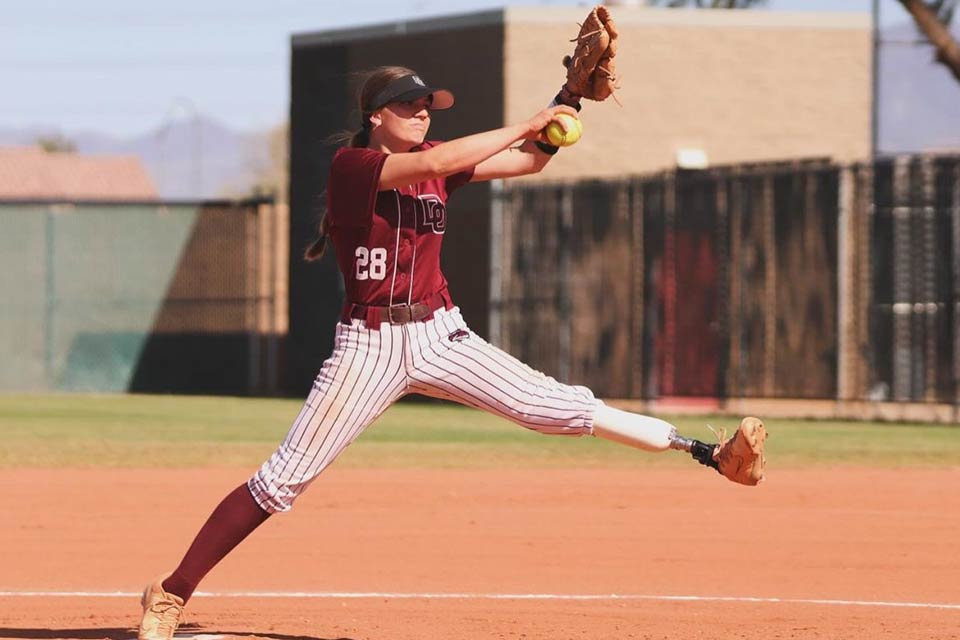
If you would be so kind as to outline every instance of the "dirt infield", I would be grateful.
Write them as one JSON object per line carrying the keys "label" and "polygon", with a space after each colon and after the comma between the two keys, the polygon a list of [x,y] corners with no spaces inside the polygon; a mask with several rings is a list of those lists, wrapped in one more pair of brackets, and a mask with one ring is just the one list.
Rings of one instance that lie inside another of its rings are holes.
{"label": "dirt infield", "polygon": [[[771,481],[756,489],[733,486],[701,469],[638,472],[593,470],[481,471],[357,470],[333,468],[301,500],[293,512],[272,518],[206,579],[199,595],[190,602],[186,633],[236,637],[378,640],[624,638],[663,639],[798,638],[960,638],[960,469],[892,471],[860,470],[775,471]],[[6,502],[0,525],[0,638],[132,638],[138,612],[136,593],[150,577],[174,565],[217,500],[247,477],[249,470],[145,471],[141,470],[51,471],[0,471]]]}

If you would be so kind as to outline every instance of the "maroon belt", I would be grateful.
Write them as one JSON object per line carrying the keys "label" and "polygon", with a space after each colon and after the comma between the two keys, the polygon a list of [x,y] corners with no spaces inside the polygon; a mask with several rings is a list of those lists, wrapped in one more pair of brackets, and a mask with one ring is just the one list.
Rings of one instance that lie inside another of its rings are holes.
{"label": "maroon belt", "polygon": [[441,291],[424,300],[409,304],[403,303],[386,306],[376,306],[348,303],[344,307],[343,320],[347,321],[351,318],[365,320],[369,328],[374,329],[378,328],[380,323],[399,324],[422,321],[432,318],[434,312],[442,308],[451,308],[452,304],[449,295],[446,291]]}

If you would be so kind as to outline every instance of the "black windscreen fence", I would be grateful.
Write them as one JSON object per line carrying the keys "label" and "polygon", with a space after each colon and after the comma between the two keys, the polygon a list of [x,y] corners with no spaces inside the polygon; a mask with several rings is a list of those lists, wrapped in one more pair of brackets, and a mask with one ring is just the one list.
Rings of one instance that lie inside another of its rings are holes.
{"label": "black windscreen fence", "polygon": [[960,294],[960,157],[911,156],[843,167],[825,160],[736,166],[700,171],[673,171],[631,179],[560,184],[507,183],[494,210],[498,261],[492,306],[493,331],[502,346],[526,362],[567,382],[590,385],[600,396],[628,398],[701,397],[749,397],[957,402],[960,353],[957,322]]}

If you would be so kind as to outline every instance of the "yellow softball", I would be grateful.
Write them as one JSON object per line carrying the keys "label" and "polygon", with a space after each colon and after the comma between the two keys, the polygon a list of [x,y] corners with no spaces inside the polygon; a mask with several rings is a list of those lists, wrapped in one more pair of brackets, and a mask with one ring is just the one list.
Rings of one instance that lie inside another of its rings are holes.
{"label": "yellow softball", "polygon": [[[582,125],[579,118],[566,114],[562,113],[556,116],[556,119],[548,124],[545,130],[546,136],[551,145],[562,147],[572,145],[580,139],[582,132]],[[564,131],[564,127],[559,123],[556,120],[563,120],[567,127],[567,131]]]}

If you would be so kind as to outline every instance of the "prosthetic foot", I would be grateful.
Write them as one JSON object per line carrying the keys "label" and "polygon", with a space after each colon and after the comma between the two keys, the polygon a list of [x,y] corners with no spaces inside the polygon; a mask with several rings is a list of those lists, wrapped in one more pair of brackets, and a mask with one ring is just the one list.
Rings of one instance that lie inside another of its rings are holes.
{"label": "prosthetic foot", "polygon": [[697,440],[681,436],[674,431],[669,437],[669,448],[688,452],[696,460],[706,466],[716,469],[719,473],[735,483],[753,486],[763,481],[765,464],[764,446],[767,435],[766,427],[759,418],[745,417],[731,438],[727,438],[725,430],[715,431],[720,443],[711,445]]}

